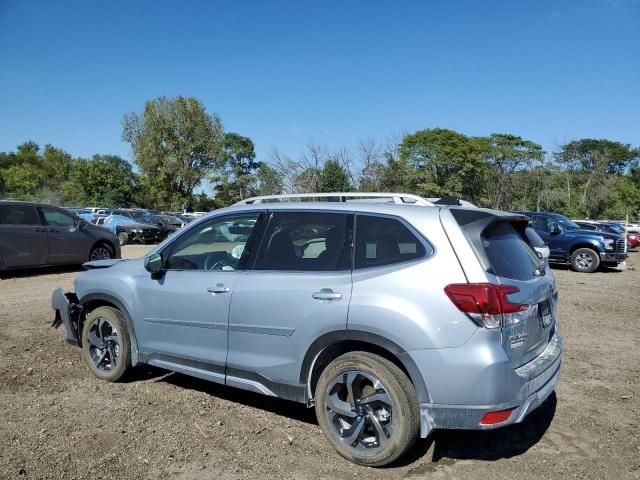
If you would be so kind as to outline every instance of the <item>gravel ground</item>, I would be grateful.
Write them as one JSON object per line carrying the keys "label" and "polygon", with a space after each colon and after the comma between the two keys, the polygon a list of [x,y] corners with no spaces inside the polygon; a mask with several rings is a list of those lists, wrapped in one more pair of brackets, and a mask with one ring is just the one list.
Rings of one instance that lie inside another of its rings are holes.
{"label": "gravel ground", "polygon": [[[307,479],[330,478],[424,478],[507,479],[530,478],[640,478],[640,337],[638,323],[640,308],[640,272],[632,267],[640,264],[640,253],[632,253],[626,271],[610,270],[593,274],[578,274],[565,269],[555,270],[560,287],[559,327],[565,339],[564,365],[556,393],[521,425],[490,432],[440,431],[418,444],[401,464],[385,469],[369,469],[352,464],[338,456],[324,439],[311,408],[224,387],[142,366],[125,383],[109,384],[93,377],[83,363],[80,350],[65,343],[62,330],[51,330],[50,292],[60,286],[70,289],[79,269],[51,269],[3,275],[0,284],[0,478],[161,478],[286,478]],[[124,247],[123,256],[142,256],[146,247]]]}

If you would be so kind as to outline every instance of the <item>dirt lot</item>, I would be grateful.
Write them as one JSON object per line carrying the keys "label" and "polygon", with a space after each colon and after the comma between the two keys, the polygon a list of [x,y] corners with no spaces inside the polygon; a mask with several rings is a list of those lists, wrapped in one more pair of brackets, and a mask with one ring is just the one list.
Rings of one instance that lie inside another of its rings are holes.
{"label": "dirt lot", "polygon": [[[627,271],[609,271],[588,275],[561,269],[555,270],[560,286],[559,326],[566,345],[561,379],[555,394],[522,425],[491,432],[439,432],[419,443],[402,465],[376,470],[356,466],[340,458],[325,441],[311,410],[296,404],[255,395],[144,367],[138,368],[128,383],[110,384],[95,379],[84,366],[79,350],[65,343],[62,330],[51,330],[50,294],[58,285],[70,289],[77,270],[26,271],[0,280],[0,478],[159,478],[164,475],[180,478],[386,478],[464,478],[469,479],[566,478],[640,478],[640,270],[640,253],[632,253]],[[124,256],[142,255],[145,247],[125,247]]]}

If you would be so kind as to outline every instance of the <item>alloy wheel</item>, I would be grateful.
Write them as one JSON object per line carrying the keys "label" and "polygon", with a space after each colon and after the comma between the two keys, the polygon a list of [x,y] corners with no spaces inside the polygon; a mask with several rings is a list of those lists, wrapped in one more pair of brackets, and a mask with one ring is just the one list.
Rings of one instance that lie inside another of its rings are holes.
{"label": "alloy wheel", "polygon": [[326,413],[333,428],[332,433],[348,446],[355,449],[368,451],[383,449],[389,442],[394,432],[393,401],[385,388],[379,380],[370,374],[359,371],[347,371],[335,378],[329,385],[326,396]]}
{"label": "alloy wheel", "polygon": [[94,261],[95,260],[99,260],[110,259],[111,257],[111,253],[108,248],[107,248],[103,246],[100,246],[93,249],[90,256],[90,260]]}
{"label": "alloy wheel", "polygon": [[100,317],[91,326],[88,334],[89,350],[92,362],[96,369],[103,372],[108,372],[117,367],[121,348],[120,342],[120,338],[116,329],[107,319]]}
{"label": "alloy wheel", "polygon": [[586,253],[579,253],[576,258],[576,262],[577,266],[581,269],[589,269],[593,264],[593,260],[592,256]]}

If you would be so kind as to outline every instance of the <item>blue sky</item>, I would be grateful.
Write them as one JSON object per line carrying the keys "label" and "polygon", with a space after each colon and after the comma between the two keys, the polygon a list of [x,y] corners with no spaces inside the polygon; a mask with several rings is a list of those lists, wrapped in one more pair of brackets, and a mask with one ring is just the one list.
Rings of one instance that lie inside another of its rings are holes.
{"label": "blue sky", "polygon": [[57,145],[75,156],[112,153],[131,159],[129,146],[120,140],[123,113],[142,110],[145,100],[160,96],[195,96],[220,117],[226,129],[251,137],[262,160],[273,145],[292,158],[298,156],[311,139],[332,148],[355,146],[359,140],[370,136],[380,139],[399,132],[436,127],[452,128],[473,136],[506,131],[537,141],[548,150],[567,140],[586,137],[608,138],[640,146],[640,0],[520,1],[301,1],[34,1],[0,0],[0,151],[12,150],[26,139]]}

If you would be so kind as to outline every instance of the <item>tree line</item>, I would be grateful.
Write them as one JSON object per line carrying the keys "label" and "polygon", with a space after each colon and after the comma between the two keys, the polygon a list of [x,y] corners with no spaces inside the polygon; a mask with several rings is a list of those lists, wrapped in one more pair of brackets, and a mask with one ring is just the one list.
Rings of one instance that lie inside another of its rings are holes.
{"label": "tree line", "polygon": [[[64,205],[116,207],[137,206],[178,211],[187,202],[197,211],[223,207],[250,196],[286,193],[349,191],[409,192],[428,197],[456,196],[482,206],[505,210],[538,210],[559,212],[575,218],[621,218],[628,214],[637,218],[640,214],[640,148],[608,139],[582,139],[570,141],[546,153],[539,143],[508,133],[494,133],[487,136],[473,137],[449,129],[431,128],[393,136],[383,140],[367,139],[360,141],[355,149],[341,148],[333,150],[312,141],[299,156],[292,158],[273,148],[263,161],[257,161],[253,140],[238,133],[225,132],[220,117],[207,112],[203,104],[193,97],[159,98],[146,102],[143,112],[124,115],[122,138],[132,146],[133,164],[115,155],[95,155],[90,158],[74,158],[63,150],[48,144],[42,148],[30,140],[18,146],[15,152],[0,152],[0,198],[29,199]],[[207,185],[213,195],[195,192]]]}

